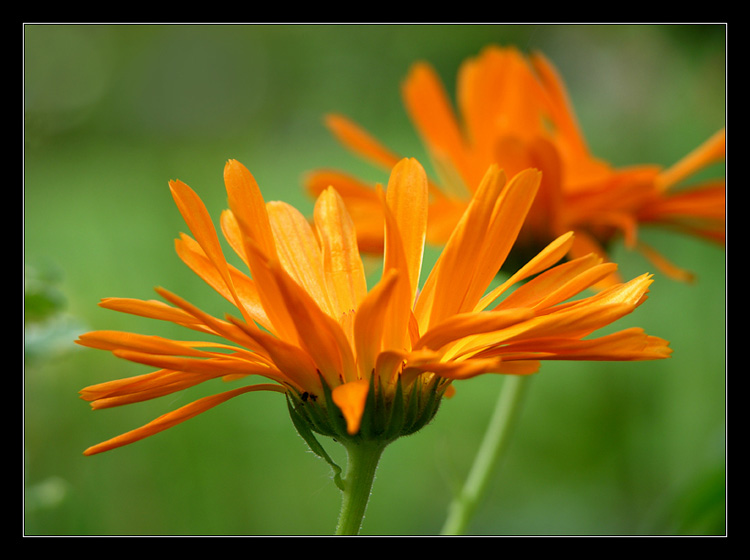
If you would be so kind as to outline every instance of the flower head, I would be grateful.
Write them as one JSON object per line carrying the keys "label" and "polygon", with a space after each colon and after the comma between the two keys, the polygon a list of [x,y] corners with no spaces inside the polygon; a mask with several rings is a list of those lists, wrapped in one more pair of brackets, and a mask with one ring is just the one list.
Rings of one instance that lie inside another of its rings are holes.
{"label": "flower head", "polygon": [[294,420],[317,432],[342,438],[377,438],[391,440],[420,428],[431,419],[453,382],[489,372],[524,375],[537,371],[540,360],[644,360],[666,358],[670,352],[667,342],[634,328],[590,339],[589,335],[636,309],[645,299],[652,278],[647,274],[585,298],[575,299],[585,289],[613,273],[616,266],[591,255],[552,266],[568,252],[574,239],[570,232],[553,241],[506,282],[487,292],[496,271],[510,252],[539,186],[540,174],[529,168],[509,179],[494,165],[487,171],[448,240],[443,253],[422,284],[420,277],[427,222],[428,189],[425,171],[415,159],[404,159],[395,164],[386,188],[376,191],[384,221],[383,274],[369,291],[354,228],[341,196],[332,188],[323,189],[316,202],[312,224],[294,208],[282,202],[265,202],[252,174],[236,160],[227,162],[224,173],[230,208],[221,215],[221,228],[227,241],[249,271],[249,275],[228,263],[208,212],[196,193],[181,181],[170,182],[171,191],[192,235],[182,234],[176,241],[177,254],[194,272],[238,309],[234,317],[216,318],[165,289],[156,289],[166,302],[116,298],[102,300],[102,307],[178,324],[200,335],[201,340],[176,340],[124,332],[98,331],[80,336],[79,344],[110,351],[120,358],[157,368],[148,374],[87,387],[80,394],[97,409],[152,399],[220,378],[233,383],[264,378],[268,383],[247,384],[194,402],[137,429],[87,449],[88,455],[125,445],[161,431],[240,394],[256,391],[286,392]]}
{"label": "flower head", "polygon": [[[542,171],[541,187],[508,262],[511,272],[557,236],[571,230],[577,234],[569,252],[572,259],[593,251],[604,257],[611,240],[621,236],[629,248],[639,247],[662,271],[681,278],[690,276],[638,241],[638,225],[643,224],[669,226],[720,243],[724,243],[725,215],[724,179],[680,189],[680,183],[709,164],[724,159],[725,134],[724,129],[669,170],[648,164],[618,169],[592,155],[576,121],[563,83],[551,63],[539,53],[526,58],[516,49],[491,46],[461,65],[457,80],[457,115],[435,71],[426,62],[414,64],[402,86],[404,105],[433,162],[438,179],[430,185],[430,200],[428,239],[437,244],[445,243],[464,211],[488,167],[497,163],[510,177],[531,166]],[[308,175],[308,189],[315,194],[330,184],[339,189],[357,225],[361,250],[378,253],[382,248],[382,221],[376,196],[368,184],[338,171],[320,170]],[[327,125],[345,146],[374,163],[389,169],[400,158],[343,115],[328,115]]]}

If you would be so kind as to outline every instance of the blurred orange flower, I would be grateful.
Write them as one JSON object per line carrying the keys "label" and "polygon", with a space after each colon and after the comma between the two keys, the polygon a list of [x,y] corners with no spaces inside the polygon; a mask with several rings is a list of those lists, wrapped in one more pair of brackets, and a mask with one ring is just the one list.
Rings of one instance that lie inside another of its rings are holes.
{"label": "blurred orange flower", "polygon": [[[638,227],[642,224],[669,226],[723,244],[725,236],[725,179],[678,189],[682,182],[710,164],[724,159],[725,135],[724,129],[671,168],[665,170],[653,164],[616,169],[591,154],[577,123],[563,83],[549,61],[539,53],[526,58],[516,49],[491,46],[461,65],[457,80],[457,116],[435,71],[426,62],[414,64],[401,88],[406,109],[431,158],[438,180],[430,184],[428,241],[439,245],[445,242],[467,206],[477,185],[491,164],[498,164],[510,177],[531,166],[542,171],[541,187],[509,261],[511,272],[552,239],[570,230],[577,235],[570,252],[571,259],[593,252],[606,257],[608,244],[616,237],[622,237],[629,248],[638,248],[665,273],[683,280],[691,275],[671,265],[663,256],[638,241]],[[331,184],[340,192],[355,221],[362,251],[377,253],[383,249],[382,213],[371,185],[339,171],[324,169],[309,174],[305,183],[314,195]],[[389,169],[401,158],[343,115],[328,115],[326,123],[343,145],[375,164]]]}
{"label": "blurred orange flower", "polygon": [[[200,340],[181,340],[115,331],[97,331],[82,335],[77,342],[158,369],[145,375],[93,385],[82,390],[80,395],[98,409],[145,401],[211,381],[244,382],[262,377],[271,383],[248,384],[198,400],[134,430],[85,450],[89,455],[119,447],[160,432],[236,396],[257,390],[286,393],[293,419],[307,422],[311,430],[341,439],[364,437],[391,440],[420,428],[433,417],[441,398],[454,382],[489,372],[527,375],[538,370],[540,360],[649,360],[669,357],[668,343],[635,327],[597,338],[584,338],[636,309],[645,299],[652,278],[647,274],[582,299],[572,300],[591,285],[612,274],[616,266],[589,255],[553,267],[570,249],[574,235],[567,233],[552,242],[506,282],[486,294],[487,289],[513,245],[539,185],[540,174],[526,169],[509,179],[494,165],[481,179],[435,266],[418,292],[426,230],[428,189],[426,174],[417,160],[405,159],[395,164],[386,189],[376,193],[384,220],[384,255],[382,277],[368,290],[353,223],[338,193],[331,187],[320,192],[311,222],[285,202],[265,202],[252,174],[236,160],[227,162],[224,173],[230,208],[221,215],[221,230],[251,275],[229,264],[207,209],[192,189],[178,180],[170,183],[172,194],[193,236],[182,234],[176,241],[177,254],[194,272],[238,309],[239,316],[214,317],[165,289],[157,288],[164,301],[108,298],[100,303],[106,308],[173,323],[195,332]],[[533,276],[531,280],[509,293],[519,282]]]}

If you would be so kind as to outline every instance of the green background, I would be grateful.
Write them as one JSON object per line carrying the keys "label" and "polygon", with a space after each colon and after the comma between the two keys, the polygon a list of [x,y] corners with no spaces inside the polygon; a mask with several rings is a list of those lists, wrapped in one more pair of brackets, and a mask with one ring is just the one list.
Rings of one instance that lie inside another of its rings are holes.
{"label": "green background", "polygon": [[[246,25],[28,25],[24,27],[24,247],[26,298],[23,404],[24,531],[26,535],[328,535],[334,530],[340,499],[327,465],[310,453],[292,427],[281,395],[247,394],[179,426],[125,448],[85,459],[83,449],[222,387],[212,385],[140,405],[94,412],[76,394],[85,385],[151,371],[104,353],[72,345],[78,333],[98,328],[190,338],[186,330],[98,308],[99,299],[110,296],[154,298],[153,286],[161,285],[220,317],[228,306],[177,259],[172,240],[186,228],[169,194],[167,180],[179,178],[199,192],[215,220],[226,206],[222,175],[225,160],[236,157],[254,173],[267,199],[287,200],[309,214],[313,204],[300,189],[303,173],[317,167],[338,167],[381,182],[386,178],[339,147],[322,125],[323,114],[334,111],[350,115],[397,152],[427,161],[401,105],[398,87],[411,63],[421,58],[434,64],[452,94],[458,64],[490,43],[542,50],[560,70],[593,153],[618,165],[645,163],[670,165],[725,124],[726,29],[723,25],[693,26],[451,25]],[[617,326],[639,326],[670,340],[675,353],[669,361],[636,363],[547,363],[534,380],[508,454],[492,483],[469,531],[479,535],[546,535],[723,534],[725,521],[726,263],[724,250],[704,242],[655,231],[642,231],[643,237],[699,277],[695,285],[682,285],[657,274],[648,302]],[[415,435],[396,441],[382,457],[362,535],[430,535],[439,532],[452,491],[464,478],[503,381],[498,375],[460,383],[455,397],[444,402],[434,422]],[[642,257],[616,249],[621,271],[627,279],[652,269]],[[37,310],[47,305],[53,314],[40,321]],[[324,442],[337,459],[344,460],[332,442]]]}

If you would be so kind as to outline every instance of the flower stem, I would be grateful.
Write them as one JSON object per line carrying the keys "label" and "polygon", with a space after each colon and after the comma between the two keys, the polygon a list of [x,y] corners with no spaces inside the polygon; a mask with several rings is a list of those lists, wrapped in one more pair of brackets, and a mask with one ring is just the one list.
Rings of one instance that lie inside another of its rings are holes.
{"label": "flower stem", "polygon": [[348,462],[347,473],[344,483],[341,511],[335,535],[357,535],[360,529],[369,498],[376,471],[381,455],[387,444],[379,441],[367,441],[347,444]]}
{"label": "flower stem", "polygon": [[440,534],[445,535],[459,535],[464,533],[495,469],[507,448],[512,428],[519,416],[523,397],[530,382],[531,376],[523,375],[508,375],[505,380],[497,403],[480,448],[475,458],[474,463],[462,489],[449,507],[448,517]]}

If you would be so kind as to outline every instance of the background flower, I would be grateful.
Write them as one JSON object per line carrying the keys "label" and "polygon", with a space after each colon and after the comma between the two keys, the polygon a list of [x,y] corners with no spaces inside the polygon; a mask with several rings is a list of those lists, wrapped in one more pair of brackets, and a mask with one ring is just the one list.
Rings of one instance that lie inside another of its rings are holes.
{"label": "background flower", "polygon": [[[200,306],[221,311],[224,302],[188,273],[167,240],[184,227],[163,179],[178,177],[201,188],[201,196],[213,215],[227,206],[220,168],[229,156],[244,161],[268,191],[266,198],[284,200],[310,214],[313,203],[301,189],[301,173],[327,162],[379,182],[382,174],[363,163],[360,169],[322,126],[322,115],[335,110],[352,115],[400,152],[428,161],[404,113],[397,86],[415,58],[433,61],[445,84],[453,83],[459,62],[489,42],[545,51],[564,76],[587,139],[601,157],[619,165],[641,160],[668,166],[712,134],[725,109],[725,28],[719,26],[31,26],[25,28],[25,258],[36,266],[51,263],[60,275],[56,286],[67,302],[66,312],[91,329],[139,330],[143,320],[91,306],[91,302],[117,293],[148,299],[158,283]],[[501,480],[493,486],[471,529],[479,533],[556,533],[701,532],[716,527],[710,514],[723,511],[725,396],[725,252],[698,241],[653,231],[646,239],[680,263],[689,262],[699,281],[690,287],[656,278],[648,301],[630,323],[669,338],[674,354],[670,360],[637,364],[551,364],[534,385]],[[163,437],[88,459],[79,454],[92,440],[102,439],[164,412],[164,402],[93,413],[75,396],[82,385],[143,372],[143,368],[98,352],[74,350],[71,336],[69,352],[26,363],[24,400],[25,470],[28,490],[45,490],[50,479],[67,489],[62,499],[27,501],[26,531],[30,534],[227,534],[328,533],[340,499],[326,465],[310,454],[278,407],[278,395],[254,394],[252,415],[245,400],[229,402]],[[503,379],[490,375],[463,385],[461,397],[445,403],[434,423],[404,444],[394,443],[382,460],[364,534],[422,534],[439,530],[452,485],[462,482]],[[644,273],[643,260],[621,253],[615,257],[625,278]],[[208,393],[198,389],[167,404],[176,407]],[[162,325],[155,334],[178,337],[183,330]],[[393,496],[401,498],[394,513]]]}
{"label": "background flower", "polygon": [[[629,249],[639,249],[659,271],[679,279],[690,279],[690,273],[670,264],[668,259],[639,241],[639,230],[643,224],[669,227],[719,243],[725,243],[725,181],[722,174],[702,183],[692,184],[694,176],[717,163],[725,162],[725,132],[723,128],[669,168],[644,163],[618,168],[597,157],[579,127],[563,78],[542,52],[524,53],[514,46],[487,45],[478,54],[463,61],[457,71],[454,104],[434,67],[425,61],[415,61],[400,86],[405,108],[435,167],[436,175],[431,182],[428,240],[440,246],[445,243],[489,164],[499,164],[510,176],[527,167],[536,167],[543,173],[540,190],[504,271],[511,274],[539,249],[564,232],[574,231],[577,235],[568,257],[575,258],[594,252],[606,258],[614,242],[624,242]],[[355,217],[361,246],[367,250],[382,252],[383,238],[382,214],[373,193],[374,187],[349,174],[327,168],[311,171],[305,183],[314,196],[331,183],[340,191]],[[325,123],[344,146],[363,159],[387,171],[400,157],[346,115],[330,114]]]}

